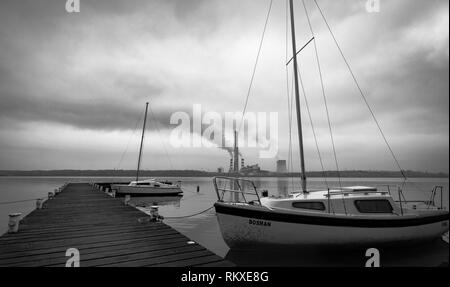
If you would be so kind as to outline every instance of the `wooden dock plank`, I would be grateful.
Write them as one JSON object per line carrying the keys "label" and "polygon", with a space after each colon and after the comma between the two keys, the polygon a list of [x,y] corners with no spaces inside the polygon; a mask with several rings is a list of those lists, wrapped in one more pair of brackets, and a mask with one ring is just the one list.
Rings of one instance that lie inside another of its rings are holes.
{"label": "wooden dock plank", "polygon": [[[160,241],[164,238],[164,242],[181,241],[185,241],[185,238],[176,233],[172,234],[162,235],[164,237],[146,237],[138,239],[107,242],[95,243],[80,245],[79,248],[80,252],[84,255],[97,252],[100,249],[106,248],[110,247],[110,250],[119,249],[123,249],[127,245],[138,246],[142,244],[146,245],[150,244],[155,241]],[[8,262],[8,258],[12,262],[21,262],[33,260],[35,257],[38,258],[42,255],[47,256],[50,258],[54,256],[60,257],[61,252],[65,252],[67,250],[62,247],[55,247],[57,248],[52,248],[36,250],[32,250],[21,252],[17,252],[5,254],[2,258],[4,263]]]}
{"label": "wooden dock plank", "polygon": [[139,259],[133,259],[126,261],[117,263],[113,263],[101,265],[107,267],[123,267],[144,266],[150,266],[163,263],[175,262],[181,260],[189,258],[198,258],[204,256],[208,256],[212,254],[210,251],[204,249],[202,250],[191,250],[193,249],[188,247],[183,250],[176,250],[161,252],[158,253],[159,256]]}
{"label": "wooden dock plank", "polygon": [[165,263],[153,265],[153,267],[183,267],[194,266],[204,264],[212,264],[219,261],[223,261],[221,258],[216,255],[208,255],[206,256],[199,257],[193,258],[191,258]]}
{"label": "wooden dock plank", "polygon": [[198,265],[209,266],[232,266],[233,264],[224,260],[198,244],[187,244],[190,239],[162,222],[153,222],[139,219],[148,218],[146,214],[133,207],[124,205],[123,199],[113,198],[85,183],[74,183],[66,186],[64,190],[52,199],[45,202],[42,209],[33,211],[21,220],[19,232],[14,234],[5,234],[0,237],[0,266],[65,266],[67,258],[65,254],[68,248],[77,248],[80,252],[80,266],[193,266]]}
{"label": "wooden dock plank", "polygon": [[[81,263],[85,266],[97,266],[103,260],[110,261],[119,256],[127,256],[134,257],[138,254],[143,254],[148,252],[165,250],[182,247],[186,247],[186,241],[177,239],[176,241],[167,240],[163,243],[159,242],[155,244],[134,245],[128,248],[122,246],[122,248],[103,248],[95,250],[95,252],[84,252],[80,249],[80,254],[83,254]],[[39,266],[58,266],[56,265],[64,266],[67,259],[65,256],[65,249],[63,252],[56,254],[39,256],[28,258],[27,260],[19,262],[13,262],[9,259],[8,266],[15,266],[19,267],[24,266],[28,267]]]}

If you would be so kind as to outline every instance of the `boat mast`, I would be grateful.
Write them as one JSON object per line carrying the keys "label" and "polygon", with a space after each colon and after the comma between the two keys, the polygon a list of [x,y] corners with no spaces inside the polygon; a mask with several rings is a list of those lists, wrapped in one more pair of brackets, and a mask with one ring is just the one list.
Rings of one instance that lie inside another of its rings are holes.
{"label": "boat mast", "polygon": [[143,125],[142,135],[141,137],[140,148],[139,152],[137,168],[136,177],[136,181],[138,181],[139,177],[139,173],[141,160],[142,152],[143,142],[145,130],[146,124],[147,115],[148,107],[148,103],[149,105],[148,101],[146,104],[144,120]]}
{"label": "boat mast", "polygon": [[292,40],[293,60],[294,70],[295,90],[296,106],[297,122],[299,141],[300,156],[301,166],[301,174],[302,190],[304,193],[307,192],[306,187],[306,179],[304,158],[303,145],[303,140],[301,118],[300,107],[299,90],[298,79],[298,75],[297,53],[295,35],[294,11],[293,0],[290,0],[290,8],[291,28]]}

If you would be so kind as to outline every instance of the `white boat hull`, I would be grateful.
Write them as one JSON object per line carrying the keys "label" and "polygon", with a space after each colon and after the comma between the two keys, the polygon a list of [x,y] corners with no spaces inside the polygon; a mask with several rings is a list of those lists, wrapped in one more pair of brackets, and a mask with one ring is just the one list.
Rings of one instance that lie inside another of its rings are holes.
{"label": "white boat hull", "polygon": [[126,195],[137,196],[166,196],[164,195],[171,196],[181,194],[183,193],[180,187],[162,187],[144,186],[140,186],[118,185],[111,185],[111,189],[116,191],[116,196]]}
{"label": "white boat hull", "polygon": [[[263,244],[286,245],[334,245],[357,244],[391,243],[403,241],[424,240],[438,238],[448,230],[448,213],[443,212],[441,216],[433,219],[423,220],[423,224],[416,220],[401,223],[397,221],[390,226],[382,226],[390,224],[386,220],[379,226],[357,226],[364,225],[360,222],[352,226],[352,218],[345,221],[333,221],[339,225],[326,225],[327,218],[323,217],[321,224],[294,222],[299,221],[293,216],[291,222],[270,219],[270,210],[266,214],[249,212],[245,215],[241,212],[230,212],[216,205],[216,212],[223,238],[230,248],[248,248]],[[261,207],[249,207],[256,209]],[[346,223],[350,226],[342,226]]]}

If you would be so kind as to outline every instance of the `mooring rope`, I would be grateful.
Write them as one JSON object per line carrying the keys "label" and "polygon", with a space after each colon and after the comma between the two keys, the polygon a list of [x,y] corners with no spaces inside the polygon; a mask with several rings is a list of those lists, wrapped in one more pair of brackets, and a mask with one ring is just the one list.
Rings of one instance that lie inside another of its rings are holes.
{"label": "mooring rope", "polygon": [[187,218],[202,214],[212,209],[215,206],[212,206],[204,210],[190,215],[180,216],[163,216],[165,220],[166,219],[176,219]]}

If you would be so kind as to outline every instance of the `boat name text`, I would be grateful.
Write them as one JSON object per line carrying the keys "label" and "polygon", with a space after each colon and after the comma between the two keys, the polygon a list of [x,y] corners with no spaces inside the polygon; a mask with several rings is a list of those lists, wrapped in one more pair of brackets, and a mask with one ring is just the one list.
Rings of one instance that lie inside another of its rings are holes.
{"label": "boat name text", "polygon": [[271,226],[271,222],[261,220],[249,219],[249,224],[252,225],[265,226],[269,226],[269,227]]}

